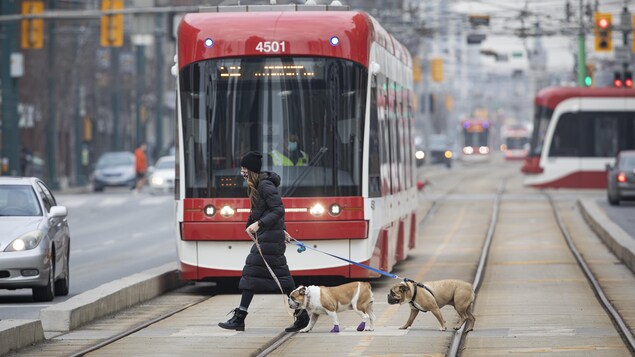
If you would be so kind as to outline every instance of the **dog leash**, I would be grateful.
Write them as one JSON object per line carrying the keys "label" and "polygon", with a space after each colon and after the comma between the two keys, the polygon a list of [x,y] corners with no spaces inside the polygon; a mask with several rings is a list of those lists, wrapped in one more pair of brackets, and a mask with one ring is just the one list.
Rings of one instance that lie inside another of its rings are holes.
{"label": "dog leash", "polygon": [[[341,260],[362,268],[372,271],[391,278],[402,280],[405,282],[409,282],[414,284],[425,289],[434,297],[433,291],[426,286],[424,284],[408,278],[403,278],[391,273],[360,263],[323,251],[313,247],[308,246],[294,238],[289,235],[289,238],[294,241],[296,246],[298,246],[297,251],[298,253],[302,253],[308,249],[330,256]],[[415,289],[415,295],[416,293],[416,287]]]}
{"label": "dog leash", "polygon": [[255,237],[250,231],[246,230],[247,233],[252,240],[255,244],[266,266],[272,277],[278,286],[283,297],[284,301],[283,303],[285,307],[285,311],[292,317],[292,315],[287,307],[287,296],[279,281],[279,280],[269,265],[265,258],[258,241],[258,235],[256,231]]}

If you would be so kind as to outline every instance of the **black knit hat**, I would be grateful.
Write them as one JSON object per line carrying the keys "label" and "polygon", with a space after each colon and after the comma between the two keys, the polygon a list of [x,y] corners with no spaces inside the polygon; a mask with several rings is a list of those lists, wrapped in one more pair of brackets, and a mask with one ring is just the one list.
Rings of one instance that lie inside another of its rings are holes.
{"label": "black knit hat", "polygon": [[262,164],[262,154],[256,151],[250,151],[245,154],[242,158],[240,162],[241,166],[251,171],[256,173],[260,173],[261,168]]}

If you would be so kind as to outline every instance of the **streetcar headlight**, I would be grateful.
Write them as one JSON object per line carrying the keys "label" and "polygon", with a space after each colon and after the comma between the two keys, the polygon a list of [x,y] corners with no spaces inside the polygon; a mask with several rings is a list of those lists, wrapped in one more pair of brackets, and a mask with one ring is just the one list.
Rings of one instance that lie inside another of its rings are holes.
{"label": "streetcar headlight", "polygon": [[332,46],[336,46],[338,45],[340,41],[338,37],[336,36],[332,36],[329,41]]}
{"label": "streetcar headlight", "polygon": [[419,159],[420,160],[425,158],[425,154],[424,151],[420,150],[418,151],[416,151],[415,155],[416,159]]}
{"label": "streetcar headlight", "polygon": [[462,153],[469,155],[473,153],[473,151],[474,151],[472,147],[464,147],[462,151],[464,152]]}
{"label": "streetcar headlight", "polygon": [[321,204],[317,203],[310,208],[309,212],[313,215],[318,217],[324,214],[325,212],[325,208]]}
{"label": "streetcar headlight", "polygon": [[210,217],[214,216],[216,212],[216,208],[212,205],[209,205],[204,208],[204,212],[206,216]]}
{"label": "streetcar headlight", "polygon": [[485,154],[489,153],[489,147],[484,146],[480,146],[482,147],[479,147],[479,153],[481,154]]}
{"label": "streetcar headlight", "polygon": [[205,46],[208,47],[208,48],[213,46],[214,45],[214,41],[210,38],[207,38],[204,42]]}
{"label": "streetcar headlight", "polygon": [[221,208],[220,213],[223,217],[230,217],[234,215],[235,211],[234,209],[227,205],[226,205]]}
{"label": "streetcar headlight", "polygon": [[340,214],[341,212],[341,206],[340,206],[337,204],[332,204],[330,207],[330,214],[334,216],[336,216]]}

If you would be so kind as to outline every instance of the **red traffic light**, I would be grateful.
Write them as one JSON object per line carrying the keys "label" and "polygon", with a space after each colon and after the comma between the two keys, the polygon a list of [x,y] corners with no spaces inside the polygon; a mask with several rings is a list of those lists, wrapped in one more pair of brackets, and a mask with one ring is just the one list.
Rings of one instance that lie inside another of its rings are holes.
{"label": "red traffic light", "polygon": [[629,71],[628,71],[624,73],[624,87],[627,88],[633,88],[633,82],[632,73]]}
{"label": "red traffic light", "polygon": [[598,27],[602,29],[604,29],[608,28],[610,24],[608,20],[609,19],[604,18],[600,18],[597,23]]}
{"label": "red traffic light", "polygon": [[614,74],[614,78],[613,83],[614,87],[622,87],[623,83],[622,82],[622,77],[620,72],[615,72]]}

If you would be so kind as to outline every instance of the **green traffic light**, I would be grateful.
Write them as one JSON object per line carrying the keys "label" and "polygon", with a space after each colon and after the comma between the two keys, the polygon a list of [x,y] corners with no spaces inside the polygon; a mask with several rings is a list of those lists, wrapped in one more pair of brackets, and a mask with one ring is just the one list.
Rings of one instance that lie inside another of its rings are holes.
{"label": "green traffic light", "polygon": [[593,81],[592,82],[592,78],[590,76],[586,76],[584,79],[584,84],[587,86],[591,86]]}

